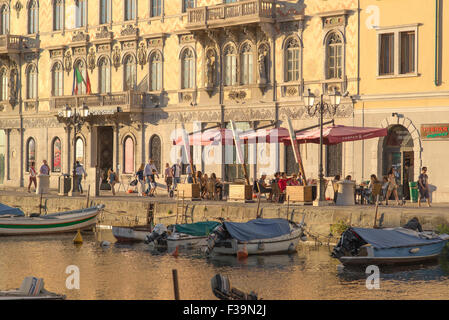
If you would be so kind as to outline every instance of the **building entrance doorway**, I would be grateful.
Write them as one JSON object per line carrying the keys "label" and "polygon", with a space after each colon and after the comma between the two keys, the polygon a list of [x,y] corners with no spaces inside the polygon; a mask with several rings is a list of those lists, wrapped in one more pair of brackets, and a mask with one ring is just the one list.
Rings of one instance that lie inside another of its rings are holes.
{"label": "building entrance doorway", "polygon": [[98,128],[98,139],[97,143],[98,157],[97,162],[99,167],[101,184],[100,190],[110,190],[110,186],[108,183],[108,170],[113,168],[113,156],[114,152],[113,147],[113,128],[108,126]]}
{"label": "building entrance doorway", "polygon": [[414,148],[413,140],[408,130],[404,127],[400,125],[395,125],[389,128],[388,133],[384,140],[383,147],[383,167],[382,174],[385,176],[391,168],[395,168],[397,173],[396,180],[399,187],[398,191],[404,200],[410,200],[409,183],[410,182],[414,181],[414,157],[413,146]]}

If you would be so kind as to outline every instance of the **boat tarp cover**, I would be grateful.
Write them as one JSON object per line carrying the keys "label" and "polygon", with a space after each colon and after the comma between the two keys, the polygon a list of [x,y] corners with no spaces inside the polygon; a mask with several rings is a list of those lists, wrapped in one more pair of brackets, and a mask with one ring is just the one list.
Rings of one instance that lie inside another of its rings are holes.
{"label": "boat tarp cover", "polygon": [[233,238],[239,241],[247,241],[259,239],[266,239],[273,238],[285,235],[290,233],[290,226],[288,221],[284,219],[257,219],[244,223],[224,222],[225,228]]}
{"label": "boat tarp cover", "polygon": [[415,236],[408,234],[395,230],[374,229],[360,228],[354,228],[353,226],[352,230],[364,240],[375,248],[378,249],[396,248],[401,247],[416,246],[442,242],[443,240],[438,238],[436,239],[426,239]]}
{"label": "boat tarp cover", "polygon": [[22,210],[18,208],[10,207],[6,205],[0,203],[0,216],[5,215],[19,216],[23,216],[25,215],[23,211]]}
{"label": "boat tarp cover", "polygon": [[220,223],[219,222],[211,221],[203,221],[205,222],[200,222],[189,224],[176,224],[175,227],[175,231],[181,233],[187,234],[193,236],[206,236],[210,234]]}

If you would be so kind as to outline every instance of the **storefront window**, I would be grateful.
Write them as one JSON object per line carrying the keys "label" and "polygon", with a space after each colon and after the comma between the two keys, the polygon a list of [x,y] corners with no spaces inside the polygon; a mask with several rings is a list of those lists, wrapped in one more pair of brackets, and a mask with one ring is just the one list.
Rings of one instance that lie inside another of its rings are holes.
{"label": "storefront window", "polygon": [[81,138],[77,138],[76,141],[76,161],[78,161],[82,164],[84,164],[84,143],[82,139]]}

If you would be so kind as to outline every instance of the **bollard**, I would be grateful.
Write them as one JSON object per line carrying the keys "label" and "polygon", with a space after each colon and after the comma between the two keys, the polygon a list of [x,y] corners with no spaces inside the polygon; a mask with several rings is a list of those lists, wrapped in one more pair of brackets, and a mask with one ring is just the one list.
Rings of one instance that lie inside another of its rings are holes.
{"label": "bollard", "polygon": [[173,281],[174,288],[174,292],[175,300],[180,300],[179,290],[178,277],[177,269],[172,269]]}

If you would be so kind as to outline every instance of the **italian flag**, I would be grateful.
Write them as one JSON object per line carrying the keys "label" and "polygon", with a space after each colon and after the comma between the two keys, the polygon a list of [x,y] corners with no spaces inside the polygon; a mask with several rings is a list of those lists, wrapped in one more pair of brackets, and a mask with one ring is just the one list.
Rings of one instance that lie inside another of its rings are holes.
{"label": "italian flag", "polygon": [[88,74],[88,72],[86,72],[86,80],[88,81],[85,81],[80,71],[75,67],[74,68],[74,79],[73,84],[72,95],[77,95],[78,93],[78,86],[83,82],[86,87],[86,94],[91,94],[91,85],[90,80]]}

